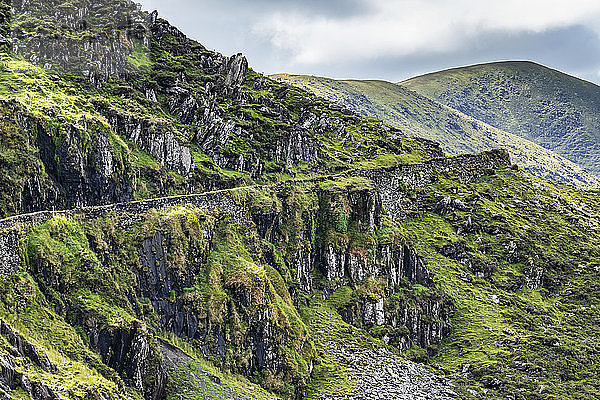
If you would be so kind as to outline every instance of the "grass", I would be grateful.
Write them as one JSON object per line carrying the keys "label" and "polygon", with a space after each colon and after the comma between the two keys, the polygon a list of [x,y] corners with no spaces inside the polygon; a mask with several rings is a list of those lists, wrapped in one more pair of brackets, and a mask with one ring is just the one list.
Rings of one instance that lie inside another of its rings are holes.
{"label": "grass", "polygon": [[[167,398],[191,400],[209,398],[235,398],[265,400],[274,400],[280,398],[242,376],[223,370],[205,358],[192,343],[166,332],[161,334],[162,338],[172,345],[181,349],[194,360],[170,371],[171,383]],[[206,373],[218,378],[220,383],[216,384]]]}
{"label": "grass", "polygon": [[[225,216],[187,206],[149,212],[141,222],[124,231],[115,229],[114,215],[81,225],[76,218],[57,217],[32,230],[25,243],[28,264],[49,300],[55,306],[74,305],[66,315],[68,322],[85,329],[98,326],[110,329],[130,326],[140,319],[160,330],[159,318],[150,306],[150,299],[139,297],[131,288],[136,286],[136,275],[145,274],[138,260],[140,245],[145,238],[155,238],[158,232],[163,233],[166,256],[166,268],[179,276],[193,276],[197,284],[177,291],[171,290],[167,298],[156,298],[190,308],[206,326],[207,332],[226,331],[227,342],[225,358],[213,357],[213,361],[222,367],[240,373],[249,367],[249,355],[244,346],[259,315],[267,315],[273,331],[274,348],[285,368],[282,372],[265,370],[266,374],[253,376],[255,380],[271,390],[289,396],[295,394],[296,386],[304,386],[310,375],[310,365],[314,352],[309,332],[294,306],[285,281],[276,269],[258,262],[248,251],[246,247],[255,245],[257,239],[253,234],[231,224]],[[207,336],[205,345],[216,348],[216,342]],[[237,300],[241,294],[249,299],[247,304]]]}
{"label": "grass", "polygon": [[314,334],[318,357],[314,373],[305,397],[306,400],[322,398],[321,396],[346,394],[356,387],[356,383],[347,369],[346,361],[336,354],[340,346],[347,347],[358,346],[362,348],[366,343],[360,341],[361,337],[353,334],[353,328],[346,324],[335,310],[325,307],[314,306],[309,308],[302,308],[302,314]]}
{"label": "grass", "polygon": [[[38,353],[47,355],[51,363],[56,367],[56,371],[46,372],[24,359],[13,359],[17,364],[17,369],[34,382],[43,382],[64,387],[71,391],[71,395],[93,399],[101,399],[102,392],[116,399],[136,399],[140,397],[127,395],[119,389],[119,379],[114,372],[103,365],[98,355],[89,349],[77,331],[50,307],[40,292],[34,279],[28,273],[22,272],[11,276],[0,277],[2,281],[2,300],[0,304],[0,317],[9,323],[11,327],[28,340],[33,343]],[[0,342],[0,352],[4,352],[9,348]],[[24,396],[24,393],[16,391],[15,396]]]}
{"label": "grass", "polygon": [[[431,188],[438,196],[459,192],[464,201],[475,194],[493,193],[493,198],[481,197],[471,213],[455,211],[452,216],[443,217],[432,213],[425,213],[420,218],[408,220],[402,224],[409,241],[424,257],[440,289],[450,297],[456,308],[452,324],[452,333],[442,344],[433,360],[458,377],[467,368],[469,372],[466,385],[479,384],[489,398],[501,397],[505,392],[522,393],[523,398],[572,398],[575,386],[577,395],[596,395],[595,362],[597,351],[596,346],[581,346],[577,343],[590,343],[597,330],[572,313],[581,306],[575,299],[584,294],[583,282],[594,281],[596,273],[583,265],[579,269],[572,267],[581,261],[581,252],[587,254],[587,263],[598,264],[597,237],[570,222],[570,216],[550,192],[578,194],[571,201],[582,202],[592,209],[598,209],[597,200],[583,192],[577,192],[567,187],[546,183],[549,187],[531,185],[530,178],[523,178],[518,175],[499,173],[466,187],[447,180]],[[466,240],[470,260],[492,266],[493,272],[489,278],[480,277],[465,265],[442,256],[437,249],[446,244]],[[456,228],[469,217],[475,228],[471,233],[458,234]],[[501,221],[506,230],[490,233],[485,232],[495,221]],[[515,242],[520,255],[506,256],[508,242]],[[515,198],[532,204],[526,207],[508,207]],[[542,276],[541,286],[532,279],[539,269]],[[571,298],[561,294],[566,288],[578,293]],[[569,368],[561,360],[566,356],[577,367]],[[587,297],[586,306],[595,305],[595,297]],[[587,314],[588,322],[598,318],[594,312]],[[558,338],[561,344],[557,347],[547,344]],[[587,221],[594,229],[598,221],[591,218]]]}
{"label": "grass", "polygon": [[[78,304],[84,323],[126,327],[139,317],[158,330],[159,318],[150,307],[152,299],[141,297],[131,304],[132,275],[140,272],[139,243],[162,232],[168,270],[183,276],[194,276],[195,284],[180,291],[173,290],[164,299],[192,309],[209,328],[223,329],[228,339],[224,357],[212,356],[209,363],[198,356],[200,342],[164,335],[194,356],[200,368],[221,368],[233,370],[233,375],[224,375],[228,388],[253,391],[245,379],[235,384],[234,376],[250,362],[244,346],[254,316],[267,312],[285,372],[269,371],[249,376],[253,382],[281,396],[290,397],[300,389],[310,397],[351,391],[356,383],[335,351],[336,345],[357,349],[380,345],[372,336],[411,334],[406,327],[365,327],[368,332],[344,323],[337,311],[383,298],[387,312],[410,310],[425,301],[451,301],[454,310],[450,335],[430,350],[411,345],[406,357],[437,363],[454,378],[463,394],[474,388],[494,399],[516,391],[568,398],[572,392],[595,396],[595,361],[600,353],[594,340],[600,303],[593,287],[600,259],[597,235],[599,203],[596,195],[540,180],[515,170],[498,171],[466,185],[449,175],[439,174],[435,182],[406,199],[418,203],[421,210],[396,223],[384,215],[374,231],[357,223],[356,201],[374,190],[364,179],[341,177],[314,181],[292,181],[273,187],[241,189],[235,193],[236,201],[247,203],[256,215],[273,212],[287,215],[271,244],[258,236],[255,225],[235,226],[222,213],[186,206],[148,211],[138,223],[120,231],[116,214],[92,221],[58,217],[32,230],[24,244],[29,265],[35,273],[32,283],[41,285],[48,303],[58,307],[64,302]],[[360,282],[328,281],[313,271],[313,284],[333,289],[326,302],[318,291],[294,301],[292,289],[297,291],[295,253],[309,246],[327,246],[332,242],[338,250],[368,256],[378,245],[406,243],[423,257],[437,287],[433,288],[404,281],[396,288],[383,279],[369,278]],[[444,195],[461,200],[468,209],[450,210],[442,216],[431,210]],[[462,242],[470,264],[442,256],[441,247]],[[194,378],[194,365],[172,372],[177,381],[202,386],[204,379]],[[539,267],[543,280],[536,282]],[[244,303],[235,299],[244,292]],[[206,346],[216,346],[209,338]]]}
{"label": "grass", "polygon": [[[442,93],[438,93],[440,84],[432,77],[417,78],[399,85],[382,81],[338,81],[320,77],[282,74],[272,76],[277,80],[295,85],[334,102],[344,105],[360,115],[373,116],[401,130],[403,135],[414,137],[422,137],[439,143],[445,152],[450,155],[469,153],[477,153],[497,148],[507,148],[513,161],[534,175],[583,188],[594,188],[600,186],[600,180],[572,161],[572,157],[555,152],[531,141],[527,137],[505,127],[493,124],[489,125],[482,121],[488,121],[480,116],[458,111],[460,104],[446,103],[449,107],[443,105]],[[418,152],[407,152],[407,155],[383,153],[373,160],[362,161],[360,165],[367,168],[378,166],[390,166],[418,161],[423,156],[417,156]],[[444,84],[450,85],[451,75],[445,78]],[[445,92],[445,96],[453,96]]]}
{"label": "grass", "polygon": [[593,149],[598,146],[598,134],[600,122],[596,115],[600,105],[597,99],[597,86],[593,84],[537,64],[528,62],[502,62],[477,65],[449,70],[414,78],[401,83],[401,85],[489,124],[524,139],[529,140],[566,158],[594,175],[598,173],[598,158]]}

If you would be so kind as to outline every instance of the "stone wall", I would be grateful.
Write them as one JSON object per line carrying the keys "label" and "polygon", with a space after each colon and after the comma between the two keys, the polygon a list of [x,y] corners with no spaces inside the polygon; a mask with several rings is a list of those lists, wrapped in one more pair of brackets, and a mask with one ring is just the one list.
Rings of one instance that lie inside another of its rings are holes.
{"label": "stone wall", "polygon": [[[188,195],[168,197],[59,211],[43,211],[15,216],[0,220],[0,273],[14,272],[20,264],[18,246],[18,238],[26,232],[27,228],[38,226],[56,216],[66,216],[81,215],[85,220],[102,217],[112,212],[123,215],[123,224],[127,225],[136,222],[135,215],[140,215],[152,209],[160,209],[188,204],[211,210],[217,209],[229,214],[234,222],[240,224],[251,220],[250,210],[234,194],[241,189],[227,189],[218,191]],[[406,196],[407,189],[423,187],[435,181],[437,174],[450,172],[459,178],[462,182],[467,183],[477,180],[492,170],[509,166],[510,162],[507,152],[503,150],[495,150],[477,155],[467,155],[448,158],[435,159],[425,163],[399,166],[395,168],[362,170],[352,171],[349,175],[367,178],[375,184],[376,194],[384,209],[393,220],[400,220],[404,217],[398,202]],[[342,174],[335,177],[345,176]]]}
{"label": "stone wall", "polygon": [[55,217],[60,216],[67,217],[77,215],[84,219],[91,219],[100,218],[114,212],[120,216],[121,227],[129,226],[140,220],[141,215],[152,209],[158,209],[186,205],[191,205],[209,210],[217,209],[229,215],[235,223],[241,224],[249,220],[248,210],[244,205],[234,198],[235,194],[235,189],[192,195],[170,197],[84,208],[58,211],[43,211],[34,213],[17,215],[0,221],[0,274],[15,273],[21,264],[19,240],[24,237],[29,229],[38,226]]}
{"label": "stone wall", "polygon": [[428,162],[417,164],[409,164],[382,170],[361,170],[353,172],[352,175],[366,178],[374,182],[385,210],[394,220],[400,220],[404,218],[404,214],[400,205],[400,200],[406,197],[408,191],[425,187],[435,181],[438,174],[451,174],[466,184],[472,182],[497,169],[509,167],[511,164],[509,155],[506,150],[493,150],[474,155],[464,155],[453,157],[435,159]]}

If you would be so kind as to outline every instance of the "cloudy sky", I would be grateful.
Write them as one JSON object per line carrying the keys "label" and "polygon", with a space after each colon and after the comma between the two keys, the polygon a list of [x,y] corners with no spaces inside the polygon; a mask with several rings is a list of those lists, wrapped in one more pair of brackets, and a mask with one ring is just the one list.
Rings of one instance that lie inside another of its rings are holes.
{"label": "cloudy sky", "polygon": [[160,15],[209,48],[227,55],[243,52],[257,71],[269,74],[283,72],[318,75],[339,78],[380,79],[399,81],[420,74],[456,66],[510,59],[531,60],[600,84],[600,1],[596,0],[139,0],[147,10],[157,9]]}

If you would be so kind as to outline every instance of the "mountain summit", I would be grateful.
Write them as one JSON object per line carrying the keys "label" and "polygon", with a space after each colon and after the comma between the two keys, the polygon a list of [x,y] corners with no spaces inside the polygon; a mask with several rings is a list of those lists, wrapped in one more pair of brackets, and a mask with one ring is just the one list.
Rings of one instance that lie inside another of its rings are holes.
{"label": "mountain summit", "polygon": [[600,172],[600,86],[531,62],[514,62],[484,64],[447,70],[417,77],[400,83],[403,87],[410,89],[490,125],[528,140],[556,153],[580,166],[585,170],[598,176]]}

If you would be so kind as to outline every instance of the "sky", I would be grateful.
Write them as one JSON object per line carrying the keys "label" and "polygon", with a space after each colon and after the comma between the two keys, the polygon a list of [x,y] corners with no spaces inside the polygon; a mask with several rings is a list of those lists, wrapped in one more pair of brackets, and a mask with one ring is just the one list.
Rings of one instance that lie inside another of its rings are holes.
{"label": "sky", "polygon": [[147,11],[158,10],[159,15],[208,48],[227,55],[243,52],[255,70],[265,74],[284,73],[307,74],[342,79],[380,79],[396,82],[425,73],[465,65],[504,60],[526,60],[533,61],[600,84],[600,0],[292,0],[138,0]]}

